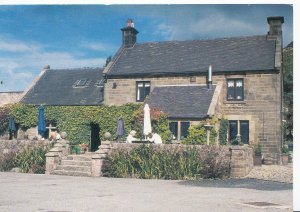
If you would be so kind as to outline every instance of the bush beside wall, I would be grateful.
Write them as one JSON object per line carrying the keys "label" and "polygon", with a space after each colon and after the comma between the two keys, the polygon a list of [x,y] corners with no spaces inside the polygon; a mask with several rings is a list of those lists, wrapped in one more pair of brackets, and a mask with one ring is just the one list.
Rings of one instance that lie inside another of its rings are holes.
{"label": "bush beside wall", "polygon": [[207,178],[224,178],[229,177],[230,169],[230,151],[228,147],[218,146],[199,146],[177,145],[155,145],[121,144],[113,144],[113,150],[108,157],[108,162],[103,171],[107,176],[114,177],[131,177],[147,179],[153,178],[156,179],[184,179]]}

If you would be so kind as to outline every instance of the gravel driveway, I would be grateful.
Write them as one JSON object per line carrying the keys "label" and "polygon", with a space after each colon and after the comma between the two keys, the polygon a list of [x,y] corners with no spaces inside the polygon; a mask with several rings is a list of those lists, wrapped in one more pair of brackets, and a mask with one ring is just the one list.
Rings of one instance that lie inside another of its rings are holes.
{"label": "gravel driveway", "polygon": [[198,181],[158,180],[125,179],[115,178],[99,178],[25,174],[17,173],[8,173],[0,172],[0,211],[49,212],[103,211],[139,211],[171,211],[169,212],[186,211],[191,212],[198,211],[292,211],[292,184],[252,179],[205,180]]}

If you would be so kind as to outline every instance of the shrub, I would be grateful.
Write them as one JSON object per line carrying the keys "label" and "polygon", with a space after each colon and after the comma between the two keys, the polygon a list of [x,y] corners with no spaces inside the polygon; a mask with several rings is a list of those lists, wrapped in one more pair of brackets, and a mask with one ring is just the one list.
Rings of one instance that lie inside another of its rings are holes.
{"label": "shrub", "polygon": [[108,156],[108,163],[102,171],[108,176],[113,177],[131,177],[147,179],[153,178],[158,179],[194,179],[199,176],[203,178],[221,178],[229,176],[229,161],[227,155],[226,149],[221,149],[216,146],[201,146],[204,148],[198,148],[195,146],[175,146],[169,145],[163,146],[157,145],[146,145],[144,144],[132,149],[118,148]]}
{"label": "shrub", "polygon": [[[169,128],[168,116],[165,114],[160,110],[155,108],[151,108],[150,111],[150,115],[152,127],[153,131],[160,135],[164,143],[171,140],[171,132]],[[139,107],[133,114],[134,120],[133,118],[132,125],[132,129],[133,129],[137,132],[136,137],[141,138],[143,138],[143,129],[144,111],[143,113],[144,104],[143,104],[139,106]]]}
{"label": "shrub", "polygon": [[[188,136],[186,140],[181,143],[186,144],[198,144],[202,145],[206,144],[207,141],[206,132],[205,126],[208,122],[212,124],[212,125],[216,125],[217,119],[214,117],[211,119],[201,121],[198,125],[191,125],[188,130]],[[210,144],[214,144],[217,142],[217,138],[218,134],[215,128],[216,127],[214,127],[210,129],[210,134],[209,141],[210,139]]]}
{"label": "shrub", "polygon": [[45,155],[48,151],[50,149],[50,145],[46,147],[30,148],[25,149],[19,154],[14,158],[14,166],[20,168],[21,172],[28,173],[28,172],[35,173],[44,173],[45,171],[45,167],[46,159]]}
{"label": "shrub", "polygon": [[2,135],[8,130],[9,120],[9,113],[10,111],[8,107],[0,107],[0,135]]}
{"label": "shrub", "polygon": [[15,152],[11,152],[6,154],[1,154],[0,157],[0,171],[10,171],[13,167],[14,169],[14,158],[16,157],[16,153]]}
{"label": "shrub", "polygon": [[226,145],[227,143],[227,139],[228,127],[229,123],[227,119],[223,118],[220,121],[219,136],[219,143],[222,145]]}

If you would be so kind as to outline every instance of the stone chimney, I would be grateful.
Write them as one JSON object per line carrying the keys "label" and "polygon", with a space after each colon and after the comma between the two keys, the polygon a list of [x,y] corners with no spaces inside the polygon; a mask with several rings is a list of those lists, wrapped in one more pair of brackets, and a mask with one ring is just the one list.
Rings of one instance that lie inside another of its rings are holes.
{"label": "stone chimney", "polygon": [[282,25],[284,22],[284,17],[278,16],[274,17],[268,17],[267,19],[269,26],[269,30],[267,35],[267,39],[270,40],[275,40],[276,42],[275,65],[275,67],[279,69],[281,69],[282,63],[282,46],[283,48],[282,39]]}
{"label": "stone chimney", "polygon": [[134,23],[132,19],[129,19],[128,18],[126,27],[125,27],[121,29],[122,33],[122,46],[125,48],[129,48],[133,47],[136,42],[136,36],[138,33],[138,32],[134,27]]}
{"label": "stone chimney", "polygon": [[276,17],[268,17],[267,20],[269,25],[269,29],[268,36],[281,36],[282,34],[282,23],[284,23],[284,17],[278,16]]}

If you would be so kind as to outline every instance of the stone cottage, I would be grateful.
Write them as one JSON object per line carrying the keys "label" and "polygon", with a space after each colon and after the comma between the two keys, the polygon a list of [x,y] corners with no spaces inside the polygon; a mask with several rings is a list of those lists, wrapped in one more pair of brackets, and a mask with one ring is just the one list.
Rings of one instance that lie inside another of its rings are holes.
{"label": "stone cottage", "polygon": [[132,24],[128,23],[126,27],[121,29],[122,33],[122,45],[103,72],[106,82],[104,96],[104,104],[111,105],[120,105],[130,102],[142,102],[146,100],[152,107],[159,108],[169,115],[171,129],[176,138],[185,137],[190,123],[215,115],[219,117],[223,115],[229,120],[229,140],[240,138],[242,142],[250,145],[261,143],[263,152],[267,153],[278,162],[282,143],[281,119],[282,112],[282,29],[283,17],[268,17],[269,31],[264,35],[224,38],[208,40],[194,40],[140,43],[136,42],[138,33]]}
{"label": "stone cottage", "polygon": [[[169,115],[170,123],[170,128],[175,138],[179,140],[187,136],[187,130],[190,125],[206,118],[214,116],[221,117],[223,116],[229,120],[229,140],[240,139],[243,143],[252,145],[258,143],[262,145],[263,152],[269,154],[278,163],[280,156],[282,141],[281,121],[282,111],[282,25],[284,21],[284,17],[270,17],[266,19],[269,26],[269,31],[263,35],[223,38],[207,40],[195,40],[137,43],[138,30],[134,28],[133,20],[129,20],[126,27],[122,28],[122,45],[104,70],[95,68],[95,74],[92,78],[80,76],[79,72],[86,73],[87,70],[77,69],[78,77],[66,82],[67,77],[61,77],[63,71],[46,69],[35,84],[25,95],[21,102],[28,104],[71,105],[120,105],[128,103],[140,103],[147,101],[152,108],[160,109]],[[60,75],[60,82],[58,77],[45,79],[51,73]],[[83,92],[91,88],[94,92]],[[56,85],[50,86],[50,81]],[[44,88],[48,82],[49,87]],[[67,95],[69,100],[65,103]]]}

